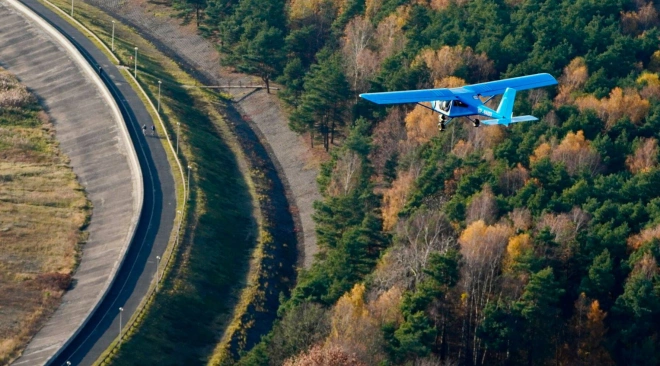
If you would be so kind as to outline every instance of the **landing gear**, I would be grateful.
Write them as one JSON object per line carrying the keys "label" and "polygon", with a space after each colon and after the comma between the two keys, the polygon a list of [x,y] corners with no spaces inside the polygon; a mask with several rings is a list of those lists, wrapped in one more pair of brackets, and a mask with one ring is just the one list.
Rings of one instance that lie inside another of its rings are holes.
{"label": "landing gear", "polygon": [[475,127],[479,127],[480,125],[480,121],[479,119],[475,119],[473,122],[473,126]]}
{"label": "landing gear", "polygon": [[440,116],[439,114],[439,124],[438,122],[439,131],[441,132],[445,131],[445,122],[447,121],[447,117],[446,116],[441,114]]}

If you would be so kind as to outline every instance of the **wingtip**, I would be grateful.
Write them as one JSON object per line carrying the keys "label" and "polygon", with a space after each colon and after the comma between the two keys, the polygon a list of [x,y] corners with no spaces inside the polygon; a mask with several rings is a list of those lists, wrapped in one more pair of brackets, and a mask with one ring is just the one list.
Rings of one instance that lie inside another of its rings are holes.
{"label": "wingtip", "polygon": [[548,73],[543,73],[539,74],[545,76],[543,77],[548,77],[550,79],[555,83],[553,84],[557,84],[558,82],[556,78],[552,75]]}

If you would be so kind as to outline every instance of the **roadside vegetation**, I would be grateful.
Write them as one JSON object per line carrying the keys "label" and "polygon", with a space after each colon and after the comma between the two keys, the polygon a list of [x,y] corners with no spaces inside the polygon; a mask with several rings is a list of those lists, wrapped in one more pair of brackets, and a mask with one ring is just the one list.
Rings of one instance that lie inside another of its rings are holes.
{"label": "roadside vegetation", "polygon": [[[236,126],[227,122],[233,111],[227,110],[225,97],[220,94],[182,86],[198,84],[193,78],[154,45],[118,20],[115,27],[115,52],[122,65],[133,66],[134,46],[138,47],[138,80],[154,102],[158,95],[158,80],[162,81],[161,94],[161,115],[174,142],[179,130],[179,149],[185,171],[191,165],[190,199],[187,210],[189,219],[168,275],[137,329],[108,360],[113,364],[196,364],[208,358],[219,341],[242,343],[247,335],[231,332],[223,337],[233,318],[235,308],[248,309],[257,297],[263,306],[237,315],[233,323],[271,324],[276,315],[261,310],[276,308],[280,293],[287,290],[293,278],[292,265],[295,261],[295,236],[281,211],[289,208],[275,201],[273,191],[283,190],[273,170],[263,158],[266,154],[255,138]],[[112,17],[85,3],[76,6],[76,19],[91,30],[107,45],[111,44]],[[71,5],[65,1],[55,0],[54,4],[63,9]],[[274,275],[277,281],[259,281]],[[267,277],[254,274],[268,272]],[[259,334],[269,330],[267,325]]]}
{"label": "roadside vegetation", "polygon": [[[320,252],[312,268],[302,271],[289,299],[283,299],[274,328],[252,350],[224,363],[246,365],[307,365],[312,358],[328,365],[543,364],[620,364],[653,365],[660,363],[660,267],[660,175],[658,141],[660,126],[660,20],[656,3],[642,0],[571,1],[503,0],[448,1],[366,0],[339,1],[171,0],[181,16],[199,24],[200,32],[216,40],[225,64],[285,86],[279,94],[291,111],[291,127],[332,153],[318,179],[324,198],[314,206]],[[455,120],[444,134],[437,133],[437,117],[418,106],[379,107],[357,98],[361,92],[456,86],[547,71],[560,79],[559,87],[518,93],[515,114],[534,114],[540,122],[477,128]]]}
{"label": "roadside vegetation", "polygon": [[9,72],[0,68],[0,315],[0,364],[7,364],[18,356],[31,338],[60,303],[61,297],[71,284],[71,276],[77,265],[81,246],[85,240],[84,229],[88,222],[91,209],[83,191],[68,163],[68,159],[59,149],[48,115],[43,111],[35,97]]}

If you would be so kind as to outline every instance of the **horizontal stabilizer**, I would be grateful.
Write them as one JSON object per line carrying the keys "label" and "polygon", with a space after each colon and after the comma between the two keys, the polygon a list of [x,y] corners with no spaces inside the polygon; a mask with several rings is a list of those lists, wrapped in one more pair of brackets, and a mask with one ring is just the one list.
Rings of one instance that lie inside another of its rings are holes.
{"label": "horizontal stabilizer", "polygon": [[485,120],[481,121],[482,124],[491,125],[496,125],[500,124],[503,125],[507,125],[511,123],[523,122],[530,121],[535,121],[539,119],[535,117],[530,115],[524,115],[526,116],[522,116],[512,117],[511,120],[505,121],[499,119],[495,119]]}

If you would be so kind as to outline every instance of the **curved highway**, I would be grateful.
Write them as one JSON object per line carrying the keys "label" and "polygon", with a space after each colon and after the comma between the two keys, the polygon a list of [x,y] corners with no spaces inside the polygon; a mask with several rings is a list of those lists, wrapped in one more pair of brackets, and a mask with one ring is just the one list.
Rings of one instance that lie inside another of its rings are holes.
{"label": "curved highway", "polygon": [[[106,296],[85,325],[47,364],[52,365],[64,365],[68,360],[73,365],[91,365],[111,343],[118,334],[119,326],[119,306],[124,308],[122,316],[125,322],[130,318],[147,292],[156,270],[156,256],[164,253],[171,233],[176,212],[176,199],[174,182],[163,146],[157,138],[144,137],[139,127],[144,124],[150,126],[154,124],[143,103],[110,60],[89,40],[75,28],[36,0],[21,0],[21,2],[47,21],[70,40],[93,67],[98,70],[98,66],[102,66],[101,78],[116,100],[124,117],[142,169],[144,185],[144,204],[134,239],[127,252],[125,259]],[[15,365],[32,365],[26,355],[16,360]]]}

